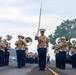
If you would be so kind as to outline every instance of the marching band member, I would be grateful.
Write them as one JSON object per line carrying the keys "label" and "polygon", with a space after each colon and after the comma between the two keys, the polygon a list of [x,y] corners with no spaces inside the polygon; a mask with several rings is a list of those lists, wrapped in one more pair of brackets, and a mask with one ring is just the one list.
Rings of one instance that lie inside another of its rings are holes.
{"label": "marching band member", "polygon": [[67,41],[66,43],[66,38],[65,37],[61,37],[61,42],[59,44],[59,49],[60,47],[59,54],[60,63],[59,68],[61,69],[65,69],[65,65],[66,57],[66,50],[68,46]]}
{"label": "marching band member", "polygon": [[4,61],[5,59],[4,65],[7,66],[9,65],[9,54],[10,56],[9,49],[11,48],[10,43],[8,43],[6,39],[3,39],[3,41],[5,45],[5,56]]}
{"label": "marching band member", "polygon": [[59,68],[60,63],[59,65],[60,62],[59,61],[59,52],[60,48],[59,47],[59,43],[61,42],[60,38],[57,38],[56,41],[57,46],[56,46],[54,51],[55,55],[56,63],[56,68]]}
{"label": "marching band member", "polygon": [[24,67],[25,65],[25,49],[28,49],[26,42],[22,39],[25,38],[21,35],[18,35],[18,39],[15,43],[16,47],[16,51],[17,57],[18,68]]}
{"label": "marching band member", "polygon": [[3,39],[3,41],[5,45],[5,53],[4,62],[5,60],[4,65],[7,66],[9,65],[9,54],[10,56],[9,50],[11,47],[11,43],[8,42],[11,41],[12,37],[11,35],[6,35],[6,39]]}
{"label": "marching band member", "polygon": [[44,34],[46,30],[44,29],[40,29],[41,36],[37,37],[39,36],[35,36],[35,40],[38,40],[38,50],[39,62],[39,67],[40,69],[38,70],[45,70],[46,66],[46,55],[48,47],[49,40]]}
{"label": "marching band member", "polygon": [[34,56],[35,56],[35,63],[38,63],[38,54],[36,52]]}
{"label": "marching band member", "polygon": [[30,52],[29,57],[29,63],[33,63],[33,54],[34,53]]}
{"label": "marching band member", "polygon": [[4,66],[4,62],[5,52],[5,45],[3,41],[2,40],[2,36],[0,36],[0,66]]}
{"label": "marching band member", "polygon": [[72,46],[70,50],[71,54],[72,64],[72,68],[75,68],[76,70],[76,39],[71,39],[71,42]]}

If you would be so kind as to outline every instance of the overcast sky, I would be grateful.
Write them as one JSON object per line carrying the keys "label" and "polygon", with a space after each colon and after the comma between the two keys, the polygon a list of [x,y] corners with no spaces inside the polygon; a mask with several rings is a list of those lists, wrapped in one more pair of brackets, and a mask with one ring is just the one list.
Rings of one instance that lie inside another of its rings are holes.
{"label": "overcast sky", "polygon": [[34,41],[34,37],[37,31],[39,18],[40,6],[41,2],[42,4],[42,11],[41,20],[41,24],[40,28],[45,28],[46,30],[46,35],[48,36],[49,34],[53,34],[54,30],[55,30],[57,25],[61,25],[59,24],[64,20],[68,19],[72,19],[76,18],[76,0],[0,0],[0,35],[3,36],[4,39],[6,35],[9,34],[13,36],[13,38],[11,42],[12,42],[12,47],[14,47],[14,43],[16,39],[17,41],[17,35],[20,34],[21,34],[27,37],[28,36],[32,38],[33,39],[33,43],[30,47],[30,51],[36,52],[34,51],[36,51],[37,41]]}

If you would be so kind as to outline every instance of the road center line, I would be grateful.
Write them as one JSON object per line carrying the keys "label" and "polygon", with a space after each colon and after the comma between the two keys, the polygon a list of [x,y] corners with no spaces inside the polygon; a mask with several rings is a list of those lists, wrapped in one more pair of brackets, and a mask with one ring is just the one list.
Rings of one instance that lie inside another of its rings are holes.
{"label": "road center line", "polygon": [[55,71],[50,68],[46,66],[47,69],[51,71],[54,75],[59,75],[59,74],[55,72]]}

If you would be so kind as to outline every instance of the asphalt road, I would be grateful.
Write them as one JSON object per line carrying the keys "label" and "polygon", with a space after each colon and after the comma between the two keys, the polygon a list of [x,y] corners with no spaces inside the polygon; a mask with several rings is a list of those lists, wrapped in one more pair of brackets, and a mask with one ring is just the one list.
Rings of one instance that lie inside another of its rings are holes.
{"label": "asphalt road", "polygon": [[72,64],[66,64],[66,69],[65,70],[59,69],[55,67],[55,63],[52,63],[47,65],[49,67],[58,74],[61,75],[76,75],[76,69],[73,69],[71,65]]}
{"label": "asphalt road", "polygon": [[62,70],[55,67],[55,63],[52,63],[47,65],[48,67],[47,71],[39,71],[38,65],[36,64],[26,64],[26,67],[22,68],[17,68],[17,64],[13,62],[14,63],[10,63],[10,65],[6,67],[0,67],[0,75],[76,75],[76,69],[72,69],[71,65],[67,64],[66,66],[66,70]]}
{"label": "asphalt road", "polygon": [[17,67],[16,63],[10,63],[10,65],[6,67],[0,67],[0,75],[25,75],[29,73],[31,71],[32,71],[35,66],[38,66],[34,64],[33,65],[31,64],[26,64],[26,67],[22,68],[17,68]]}

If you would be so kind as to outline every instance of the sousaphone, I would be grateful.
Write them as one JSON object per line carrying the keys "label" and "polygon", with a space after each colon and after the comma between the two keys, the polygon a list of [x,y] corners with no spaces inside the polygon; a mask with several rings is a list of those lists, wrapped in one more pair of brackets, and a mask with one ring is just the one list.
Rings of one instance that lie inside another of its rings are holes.
{"label": "sousaphone", "polygon": [[72,44],[76,42],[76,39],[75,38],[71,38],[70,41],[71,45]]}
{"label": "sousaphone", "polygon": [[30,37],[24,37],[22,34],[21,39],[23,39],[23,41],[25,41],[28,47],[29,46],[32,44],[32,38]]}
{"label": "sousaphone", "polygon": [[30,46],[32,44],[32,40],[31,37],[26,37],[25,39],[27,46]]}
{"label": "sousaphone", "polygon": [[56,42],[57,46],[60,41],[60,38],[57,38],[55,42]]}

